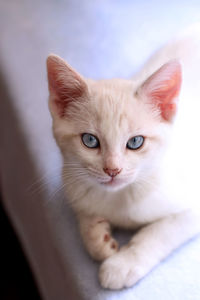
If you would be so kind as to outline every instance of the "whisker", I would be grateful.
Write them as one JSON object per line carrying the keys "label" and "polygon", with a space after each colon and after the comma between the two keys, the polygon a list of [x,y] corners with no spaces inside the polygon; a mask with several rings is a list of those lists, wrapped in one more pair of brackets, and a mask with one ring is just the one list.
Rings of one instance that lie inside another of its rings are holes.
{"label": "whisker", "polygon": [[43,176],[40,178],[35,180],[27,189],[27,191],[34,195],[35,194],[44,192],[50,186],[54,186],[59,182],[61,181],[61,177],[60,173],[58,174],[52,174],[48,176]]}

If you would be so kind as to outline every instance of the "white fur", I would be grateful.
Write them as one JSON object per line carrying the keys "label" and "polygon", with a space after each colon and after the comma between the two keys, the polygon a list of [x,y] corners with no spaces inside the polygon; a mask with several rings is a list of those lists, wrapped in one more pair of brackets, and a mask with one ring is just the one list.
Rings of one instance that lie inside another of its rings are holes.
{"label": "white fur", "polygon": [[[133,80],[121,80],[117,79],[96,81],[87,80],[88,92],[88,98],[73,104],[69,110],[69,114],[64,118],[58,117],[53,103],[54,95],[52,90],[50,96],[50,106],[53,119],[54,135],[63,154],[64,163],[63,168],[63,179],[67,197],[77,215],[80,225],[80,231],[85,245],[91,255],[96,259],[104,261],[100,269],[99,277],[102,286],[106,288],[117,289],[133,285],[150,271],[157,264],[177,247],[200,231],[200,225],[198,213],[200,196],[198,181],[200,144],[198,138],[200,98],[196,81],[197,64],[200,62],[198,54],[190,60],[191,56],[197,48],[197,41],[200,35],[199,25],[194,28],[159,51]],[[161,120],[158,110],[136,94],[142,83],[154,72],[171,59],[179,59],[182,63],[184,76],[180,104],[181,108],[175,124]],[[141,228],[127,246],[118,251],[117,242],[111,237],[111,226],[127,228]],[[88,149],[81,142],[80,133],[91,133],[98,137],[101,145],[101,149]],[[144,147],[137,151],[126,150],[126,142],[135,135],[142,135],[146,137]],[[122,169],[121,173],[117,175],[114,185],[108,183],[111,179],[103,170],[104,166]]]}

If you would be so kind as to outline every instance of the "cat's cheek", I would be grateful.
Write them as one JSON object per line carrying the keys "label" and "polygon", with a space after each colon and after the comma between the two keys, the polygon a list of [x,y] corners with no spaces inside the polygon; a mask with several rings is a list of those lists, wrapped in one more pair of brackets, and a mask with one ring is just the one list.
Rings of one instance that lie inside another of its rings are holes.
{"label": "cat's cheek", "polygon": [[76,160],[80,162],[86,167],[96,164],[99,164],[99,159],[98,150],[96,149],[89,149],[84,145],[83,144],[79,135],[77,134],[78,135],[74,135],[74,137],[67,141],[66,146],[66,152],[70,152],[73,157],[76,157]]}

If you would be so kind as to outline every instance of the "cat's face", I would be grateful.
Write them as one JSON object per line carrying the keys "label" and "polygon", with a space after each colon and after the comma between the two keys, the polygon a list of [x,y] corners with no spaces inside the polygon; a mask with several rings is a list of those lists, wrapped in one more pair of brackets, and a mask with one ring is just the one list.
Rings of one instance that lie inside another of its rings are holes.
{"label": "cat's face", "polygon": [[[54,84],[53,89],[50,87],[51,96],[50,99],[50,106],[54,121],[54,130],[55,136],[64,156],[65,167],[64,168],[64,178],[72,182],[75,180],[82,182],[86,182],[93,185],[97,185],[103,189],[116,190],[135,182],[145,180],[147,174],[153,170],[158,162],[168,139],[168,135],[170,130],[170,122],[162,117],[158,106],[147,100],[148,86],[145,85],[138,90],[134,85],[134,82],[126,80],[85,81],[76,73],[73,79],[74,73],[67,73],[74,85],[71,91],[67,83],[61,94],[60,90],[55,90],[55,84],[56,80],[50,76],[50,85],[53,79]],[[58,82],[60,87],[63,83],[63,77],[60,76]],[[83,85],[77,90],[75,90],[79,81]],[[67,102],[66,98],[62,98],[64,93],[69,97]],[[58,75],[63,70],[60,68],[57,72]],[[69,72],[75,72],[71,68]]]}

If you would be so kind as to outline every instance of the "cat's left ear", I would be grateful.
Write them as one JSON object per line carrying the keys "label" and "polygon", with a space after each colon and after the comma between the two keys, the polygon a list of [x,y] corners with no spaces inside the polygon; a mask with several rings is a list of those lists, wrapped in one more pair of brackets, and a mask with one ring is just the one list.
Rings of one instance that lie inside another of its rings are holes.
{"label": "cat's left ear", "polygon": [[178,61],[174,60],[165,64],[157,71],[146,80],[143,85],[139,88],[138,93],[142,98],[144,97],[159,109],[161,115],[163,119],[167,121],[171,121],[176,114],[177,106],[177,102],[181,86],[182,78],[181,64]]}

